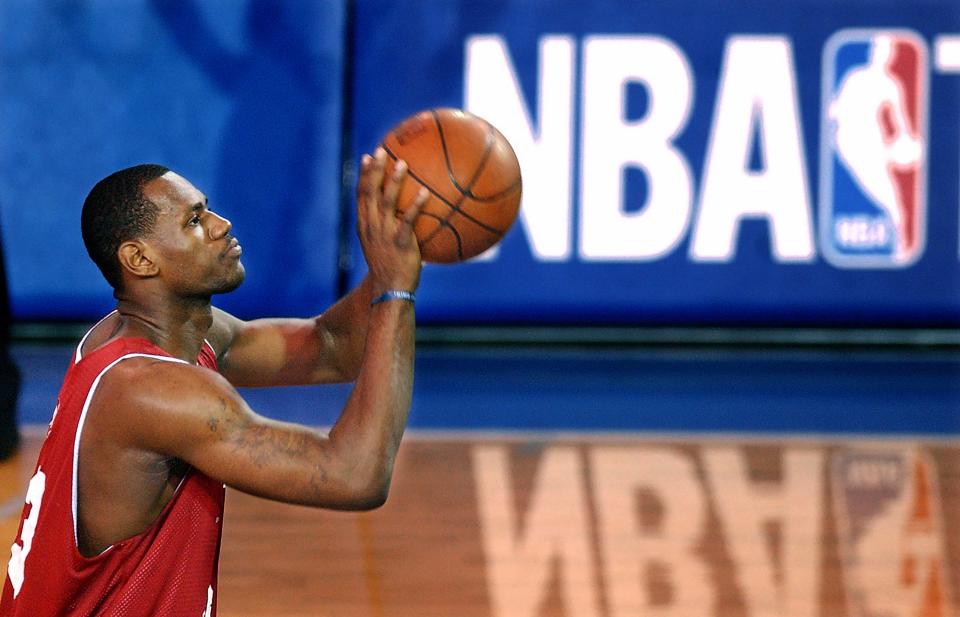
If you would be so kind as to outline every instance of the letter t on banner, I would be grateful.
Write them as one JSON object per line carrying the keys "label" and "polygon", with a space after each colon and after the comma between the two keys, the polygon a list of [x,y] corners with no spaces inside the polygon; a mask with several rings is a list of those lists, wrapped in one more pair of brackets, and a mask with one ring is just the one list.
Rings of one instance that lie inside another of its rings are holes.
{"label": "letter t on banner", "polygon": [[[943,35],[937,37],[934,42],[935,50],[935,65],[938,71],[942,73],[953,74],[960,74],[960,35]],[[960,242],[958,242],[958,257],[960,257]]]}

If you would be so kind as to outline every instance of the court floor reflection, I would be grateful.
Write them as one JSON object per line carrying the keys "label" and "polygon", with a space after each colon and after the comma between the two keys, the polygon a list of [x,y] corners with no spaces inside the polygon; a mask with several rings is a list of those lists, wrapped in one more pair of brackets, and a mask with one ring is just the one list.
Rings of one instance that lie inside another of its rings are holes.
{"label": "court floor reflection", "polygon": [[[388,504],[372,513],[335,513],[277,504],[229,490],[221,561],[220,612],[231,616],[560,617],[691,616],[945,617],[957,614],[960,581],[960,413],[957,357],[948,355],[741,354],[676,352],[480,350],[424,350],[420,351],[412,427],[402,447]],[[18,456],[0,465],[0,539],[12,540],[45,425],[37,420],[24,425],[25,445]],[[249,391],[257,409],[281,411],[284,418],[326,424],[349,389]],[[24,413],[38,415],[52,409],[64,362],[50,350],[20,348],[15,355],[25,373]]]}

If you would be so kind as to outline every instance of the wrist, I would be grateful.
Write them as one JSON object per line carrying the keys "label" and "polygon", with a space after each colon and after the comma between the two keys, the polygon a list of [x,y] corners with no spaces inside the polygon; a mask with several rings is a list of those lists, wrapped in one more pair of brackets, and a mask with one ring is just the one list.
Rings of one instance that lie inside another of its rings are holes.
{"label": "wrist", "polygon": [[419,281],[410,279],[405,277],[392,277],[392,279],[382,279],[371,276],[367,279],[367,291],[370,295],[371,300],[380,296],[386,292],[392,290],[400,290],[412,293],[416,293]]}
{"label": "wrist", "polygon": [[397,300],[408,302],[412,305],[415,304],[415,294],[411,291],[400,289],[389,289],[371,299],[370,306],[372,307],[385,302]]}

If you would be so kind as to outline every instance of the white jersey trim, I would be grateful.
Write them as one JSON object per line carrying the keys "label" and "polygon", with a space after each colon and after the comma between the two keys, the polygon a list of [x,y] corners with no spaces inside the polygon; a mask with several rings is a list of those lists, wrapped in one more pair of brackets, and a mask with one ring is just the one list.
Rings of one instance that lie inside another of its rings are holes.
{"label": "white jersey trim", "polygon": [[[93,381],[84,403],[76,430],[73,459],[72,496],[72,514],[75,545],[79,551],[78,532],[78,469],[80,441],[86,416],[96,389],[105,373],[125,359],[140,357],[172,362],[189,364],[183,360],[167,356],[143,353],[131,353],[119,357],[104,368]],[[104,550],[101,554],[111,549],[112,545]]]}
{"label": "white jersey trim", "polygon": [[218,357],[217,351],[209,341],[208,339],[204,338],[204,342],[210,349],[213,354],[214,358]]}
{"label": "white jersey trim", "polygon": [[113,310],[98,321],[92,326],[91,326],[83,336],[77,346],[74,358],[74,364],[77,364],[82,358],[81,348],[93,330],[108,318],[117,312],[117,310]]}

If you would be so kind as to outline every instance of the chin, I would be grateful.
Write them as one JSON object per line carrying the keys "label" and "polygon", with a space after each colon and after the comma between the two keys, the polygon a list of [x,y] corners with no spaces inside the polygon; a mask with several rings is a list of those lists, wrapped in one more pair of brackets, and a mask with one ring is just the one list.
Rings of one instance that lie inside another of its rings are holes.
{"label": "chin", "polygon": [[229,277],[219,280],[213,287],[211,291],[211,295],[223,294],[231,292],[241,286],[245,279],[245,270],[241,263],[238,266],[235,272]]}

